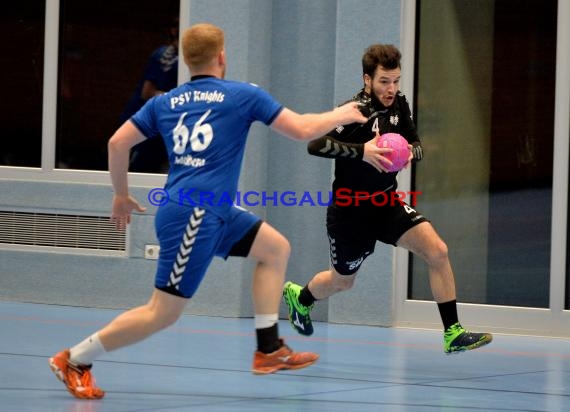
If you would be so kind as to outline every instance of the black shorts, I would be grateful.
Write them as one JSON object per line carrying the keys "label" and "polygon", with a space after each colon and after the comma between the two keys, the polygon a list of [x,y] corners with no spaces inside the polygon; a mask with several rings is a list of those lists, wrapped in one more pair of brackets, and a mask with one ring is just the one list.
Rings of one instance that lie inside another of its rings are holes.
{"label": "black shorts", "polygon": [[396,246],[397,242],[403,234],[413,227],[428,220],[413,208],[405,204],[378,206],[367,205],[355,206],[346,206],[330,205],[327,210],[327,233],[329,238],[331,261],[332,265],[340,275],[350,275],[358,271],[365,258],[374,252],[375,244],[378,241]]}

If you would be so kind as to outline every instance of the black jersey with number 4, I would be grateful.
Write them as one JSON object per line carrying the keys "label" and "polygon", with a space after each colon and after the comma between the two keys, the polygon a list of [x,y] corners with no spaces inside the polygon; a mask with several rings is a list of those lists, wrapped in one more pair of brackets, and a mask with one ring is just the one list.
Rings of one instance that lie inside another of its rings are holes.
{"label": "black jersey with number 4", "polygon": [[388,108],[382,105],[378,99],[362,90],[348,101],[358,101],[361,105],[361,110],[369,119],[365,124],[354,123],[344,126],[340,126],[326,135],[309,143],[308,149],[310,154],[317,156],[335,159],[335,179],[333,183],[333,192],[336,193],[338,189],[350,189],[353,194],[357,191],[364,191],[371,194],[378,191],[394,190],[396,186],[396,178],[397,172],[389,173],[382,173],[369,164],[362,160],[362,145],[372,139],[377,134],[398,133],[405,137],[410,144],[420,143],[407,99],[401,92],[397,93],[394,103]]}

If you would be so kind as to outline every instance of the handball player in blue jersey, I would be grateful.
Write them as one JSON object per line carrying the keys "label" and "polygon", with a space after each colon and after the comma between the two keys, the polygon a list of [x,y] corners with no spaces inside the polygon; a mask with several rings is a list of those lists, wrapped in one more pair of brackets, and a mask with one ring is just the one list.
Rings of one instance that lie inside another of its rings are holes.
{"label": "handball player in blue jersey", "polygon": [[[180,317],[187,302],[194,295],[214,256],[225,258],[232,256],[250,257],[257,261],[252,283],[257,348],[254,352],[252,370],[254,374],[268,374],[284,369],[299,369],[313,364],[318,358],[317,354],[309,352],[295,352],[280,338],[278,330],[278,311],[290,249],[287,239],[275,229],[255,215],[233,205],[248,131],[253,121],[260,121],[281,134],[295,140],[307,141],[320,136],[338,125],[367,122],[354,101],[331,111],[317,114],[299,114],[283,106],[262,89],[251,84],[224,80],[226,61],[223,30],[213,25],[202,23],[188,28],[182,35],[182,54],[191,74],[191,81],[147,102],[140,111],[118,129],[109,141],[109,166],[114,193],[111,218],[121,231],[130,223],[132,211],[142,212],[146,210],[129,194],[127,179],[130,148],[144,140],[163,136],[169,157],[170,169],[165,187],[171,202],[159,208],[155,221],[157,236],[161,247],[155,279],[155,288],[148,303],[123,313],[103,328],[76,345],[53,356],[49,361],[51,369],[73,395],[79,398],[98,399],[105,394],[95,383],[90,371],[92,362],[104,353],[138,342],[171,325]],[[212,194],[205,203],[201,195],[204,191]]]}

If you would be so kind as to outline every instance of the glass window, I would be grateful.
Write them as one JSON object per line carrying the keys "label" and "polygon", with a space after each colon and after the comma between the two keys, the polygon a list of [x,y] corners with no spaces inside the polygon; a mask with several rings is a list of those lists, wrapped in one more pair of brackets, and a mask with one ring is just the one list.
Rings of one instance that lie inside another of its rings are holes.
{"label": "glass window", "polygon": [[[173,69],[170,75],[177,79],[177,46],[168,51],[155,52],[160,46],[167,47],[178,35],[179,0],[143,0],[135,3],[127,0],[115,0],[111,2],[84,2],[68,0],[60,0],[59,82],[56,157],[56,168],[107,170],[107,141],[119,125],[133,113],[124,113],[128,106],[135,107],[130,100],[141,96],[143,75],[148,71],[149,60],[154,53],[162,64],[157,70]],[[164,150],[163,146],[154,149],[156,163],[143,165],[148,172],[161,172],[167,155],[160,156],[160,150]],[[156,92],[172,84],[162,81],[155,68],[152,75],[157,87]]]}
{"label": "glass window", "polygon": [[[476,2],[464,0],[420,0],[418,4],[418,21],[416,107],[418,129],[425,148],[426,158],[416,166],[415,189],[423,192],[417,206],[431,221],[448,246],[456,280],[458,298],[461,302],[548,308],[549,287],[553,151],[557,2],[538,0],[480,0]],[[413,256],[409,292],[410,299],[432,299],[426,264]]]}
{"label": "glass window", "polygon": [[45,0],[28,0],[24,2],[4,2],[0,16],[0,41],[2,48],[1,67],[4,98],[0,99],[0,111],[2,118],[2,148],[0,152],[0,166],[41,167],[42,116],[44,53]]}

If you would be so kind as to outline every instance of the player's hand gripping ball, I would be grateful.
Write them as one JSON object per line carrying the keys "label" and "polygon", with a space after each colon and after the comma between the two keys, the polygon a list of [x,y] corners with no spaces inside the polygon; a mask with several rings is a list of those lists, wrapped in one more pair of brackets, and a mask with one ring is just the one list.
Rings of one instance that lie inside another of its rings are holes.
{"label": "player's hand gripping ball", "polygon": [[408,146],[408,142],[402,135],[395,133],[386,133],[377,138],[377,146],[381,148],[392,148],[394,151],[382,155],[389,159],[393,164],[390,166],[385,165],[387,170],[390,172],[396,172],[402,169],[408,161],[410,154],[410,150]]}

